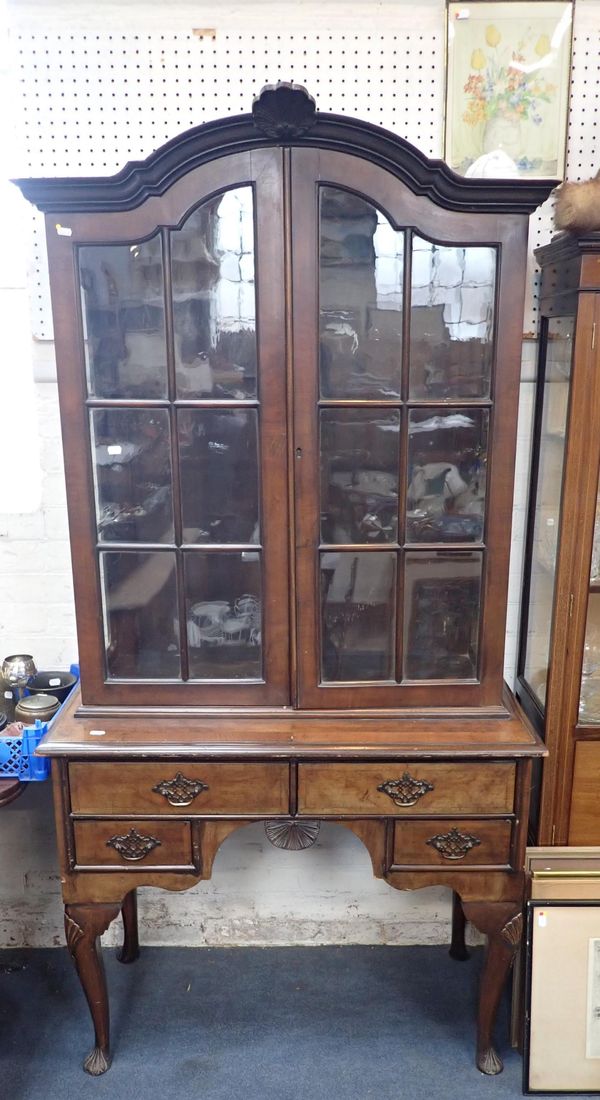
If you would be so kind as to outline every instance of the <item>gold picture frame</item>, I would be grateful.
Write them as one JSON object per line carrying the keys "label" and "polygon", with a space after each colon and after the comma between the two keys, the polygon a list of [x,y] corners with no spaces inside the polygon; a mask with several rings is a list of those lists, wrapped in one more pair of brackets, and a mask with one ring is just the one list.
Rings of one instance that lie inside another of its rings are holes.
{"label": "gold picture frame", "polygon": [[524,1093],[582,1092],[586,1094],[600,1092],[600,905],[599,901],[547,900],[536,899],[528,903],[526,971],[527,1003],[525,1022]]}
{"label": "gold picture frame", "polygon": [[447,59],[444,157],[452,169],[461,175],[563,179],[565,168],[574,4],[569,0],[536,0],[532,3],[510,0],[501,3],[485,0],[464,4],[447,0]]}

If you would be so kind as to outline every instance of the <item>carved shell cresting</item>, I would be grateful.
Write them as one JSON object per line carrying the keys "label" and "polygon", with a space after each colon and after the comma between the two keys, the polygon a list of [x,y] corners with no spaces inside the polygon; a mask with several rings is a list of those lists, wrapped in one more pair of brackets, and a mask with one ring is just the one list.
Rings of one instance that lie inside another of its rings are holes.
{"label": "carved shell cresting", "polygon": [[281,140],[297,138],[308,132],[314,124],[316,115],[316,104],[313,98],[303,86],[280,81],[277,85],[266,85],[254,100],[252,106],[252,114],[256,127],[267,136]]}

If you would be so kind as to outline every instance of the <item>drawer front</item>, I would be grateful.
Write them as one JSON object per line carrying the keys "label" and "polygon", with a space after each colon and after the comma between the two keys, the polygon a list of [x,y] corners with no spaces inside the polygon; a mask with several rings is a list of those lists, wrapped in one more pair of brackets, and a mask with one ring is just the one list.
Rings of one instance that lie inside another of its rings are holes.
{"label": "drawer front", "polygon": [[75,856],[77,867],[93,866],[130,867],[141,870],[147,867],[192,867],[191,825],[187,821],[161,821],[103,820],[99,821],[74,821]]}
{"label": "drawer front", "polygon": [[101,814],[274,814],[287,813],[289,809],[289,769],[286,763],[199,763],[171,762],[167,760],[159,763],[72,763],[69,768],[72,813]]}
{"label": "drawer front", "polygon": [[345,814],[409,815],[438,813],[487,814],[511,813],[513,809],[515,781],[515,764],[511,762],[496,762],[465,764],[414,762],[384,764],[300,764],[299,769],[298,812],[320,815]]}
{"label": "drawer front", "polygon": [[466,866],[507,866],[510,860],[511,820],[491,821],[449,818],[404,822],[396,822],[394,828],[393,866],[417,866],[458,868]]}

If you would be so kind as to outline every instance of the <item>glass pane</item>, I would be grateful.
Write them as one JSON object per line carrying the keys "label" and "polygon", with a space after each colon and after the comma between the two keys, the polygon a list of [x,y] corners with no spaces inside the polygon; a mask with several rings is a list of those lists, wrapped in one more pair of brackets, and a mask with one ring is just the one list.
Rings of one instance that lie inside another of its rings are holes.
{"label": "glass pane", "polygon": [[257,442],[258,420],[256,409],[181,410],[178,415],[183,527],[183,541],[189,543],[259,543],[259,503]]}
{"label": "glass pane", "polygon": [[259,551],[246,551],[241,553],[219,552],[209,553],[197,552],[185,554],[186,611],[190,678],[209,680],[261,679],[262,673],[261,561]]}
{"label": "glass pane", "polygon": [[407,510],[407,542],[467,542],[482,541],[484,526],[487,449],[489,414],[485,409],[453,409],[449,412],[429,409],[411,410],[409,421]]}
{"label": "glass pane", "polygon": [[98,539],[105,541],[174,542],[171,484],[170,434],[168,412],[164,409],[95,409],[90,414]]}
{"label": "glass pane", "polygon": [[171,679],[180,677],[180,665],[175,562],[175,554],[171,552],[133,552],[107,551],[100,554],[100,563],[108,678]]}
{"label": "glass pane", "polygon": [[449,552],[440,551],[406,554],[404,601],[404,678],[409,679],[463,680],[477,678],[478,645],[482,564],[482,553]]}
{"label": "glass pane", "polygon": [[394,398],[400,396],[403,310],[404,233],[394,230],[384,215],[372,205],[357,195],[331,187],[322,187],[321,192],[320,216],[320,380],[322,397]]}
{"label": "glass pane", "polygon": [[450,397],[464,399],[489,397],[493,344],[496,255],[494,248],[475,246],[466,247],[439,245],[414,236],[412,251],[410,369],[410,397],[414,399]]}
{"label": "glass pane", "polygon": [[595,725],[600,724],[600,592],[592,592],[589,598],[585,640],[583,657],[580,701],[579,710],[579,721],[587,725],[591,724]]}
{"label": "glass pane", "polygon": [[321,410],[321,537],[323,542],[340,543],[396,542],[397,538],[398,516],[398,481],[400,412],[342,408]]}
{"label": "glass pane", "polygon": [[554,595],[554,584],[560,517],[566,426],[568,409],[573,338],[573,317],[559,317],[548,320],[542,417],[538,447],[538,471],[535,489],[535,512],[529,583],[529,601],[527,615],[527,635],[525,651],[524,677],[541,704],[545,704],[548,674],[551,623]]}
{"label": "glass pane", "polygon": [[321,554],[322,677],[323,681],[388,681],[394,678],[395,654],[396,558],[395,552],[325,552]]}
{"label": "glass pane", "polygon": [[101,398],[161,398],[167,395],[166,355],[162,248],[160,237],[156,236],[140,244],[84,246],[79,249],[79,265],[88,387],[89,395]]}
{"label": "glass pane", "polygon": [[594,531],[594,535],[591,565],[591,573],[590,578],[592,583],[596,584],[600,584],[600,487],[599,487],[597,504]]}
{"label": "glass pane", "polygon": [[246,186],[223,193],[197,208],[188,218],[182,227],[171,234],[171,260],[177,390],[180,398],[251,398],[256,396],[257,351],[256,346],[254,239],[252,187]]}

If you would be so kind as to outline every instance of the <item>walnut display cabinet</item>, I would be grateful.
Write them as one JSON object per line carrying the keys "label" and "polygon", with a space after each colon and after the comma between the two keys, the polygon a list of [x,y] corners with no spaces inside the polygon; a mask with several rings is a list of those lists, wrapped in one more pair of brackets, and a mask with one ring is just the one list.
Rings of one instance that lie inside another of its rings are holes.
{"label": "walnut display cabinet", "polygon": [[598,477],[600,462],[600,234],[579,237],[564,233],[536,253],[542,269],[541,306],[542,318],[522,622],[517,695],[535,727],[544,737],[550,754],[544,762],[538,813],[534,814],[538,841],[542,845],[600,845],[600,808],[597,796],[600,776],[600,503]]}
{"label": "walnut display cabinet", "polygon": [[96,1043],[84,1066],[97,1075],[109,1065],[108,1006],[97,939],[113,918],[124,913],[126,961],[136,954],[135,889],[146,885],[181,891],[208,877],[218,847],[233,831],[258,819],[279,846],[308,846],[324,820],[350,828],[368,848],[375,874],[400,890],[443,884],[455,891],[455,955],[465,914],[489,938],[479,1006],[477,1065],[486,1074],[502,1069],[491,1035],[501,989],[521,934],[525,846],[532,762],[546,750],[502,681],[528,215],[548,195],[553,182],[466,180],[377,126],[320,112],[303,88],[280,85],[262,90],[250,114],[198,127],[110,179],[20,180],[24,194],[46,212],[81,665],[81,691],[40,749],[52,757],[68,942],[92,1012]]}

